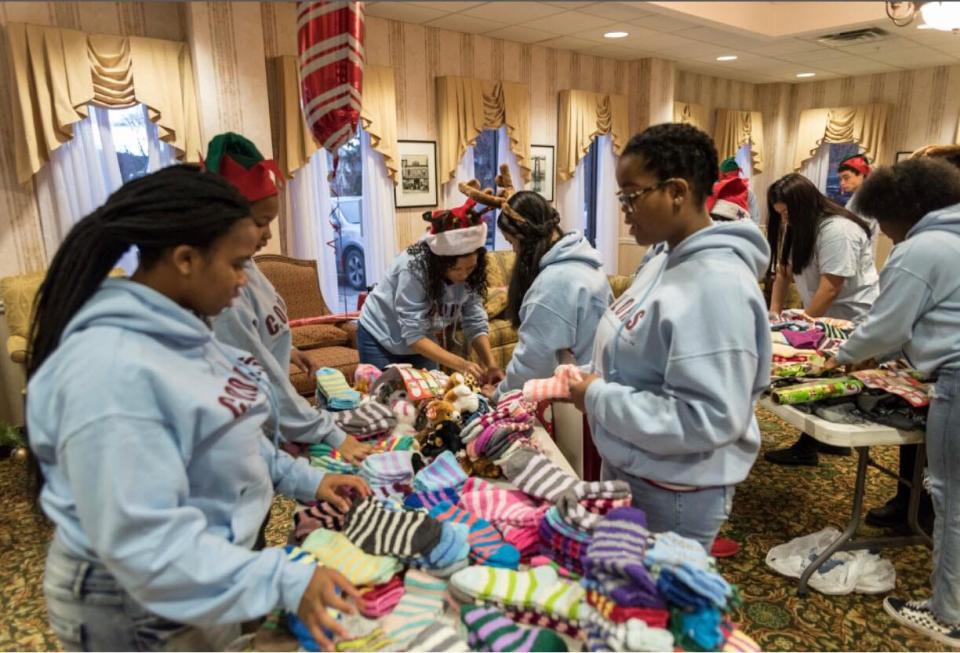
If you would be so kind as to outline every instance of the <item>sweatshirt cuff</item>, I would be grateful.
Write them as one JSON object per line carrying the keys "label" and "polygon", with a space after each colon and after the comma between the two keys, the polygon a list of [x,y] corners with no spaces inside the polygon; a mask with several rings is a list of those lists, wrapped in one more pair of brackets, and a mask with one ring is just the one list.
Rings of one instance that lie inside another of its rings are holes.
{"label": "sweatshirt cuff", "polygon": [[331,424],[331,429],[327,435],[322,440],[334,448],[339,448],[347,438],[347,434],[345,431],[335,424]]}
{"label": "sweatshirt cuff", "polygon": [[584,402],[587,416],[596,415],[598,411],[598,405],[604,391],[608,383],[602,379],[598,379],[589,385],[586,393]]}
{"label": "sweatshirt cuff", "polygon": [[[280,586],[280,602],[285,609],[293,614],[297,614],[302,598],[316,568],[316,564],[306,564],[285,559],[281,573]],[[285,556],[282,550],[277,550]]]}
{"label": "sweatshirt cuff", "polygon": [[310,502],[316,500],[316,494],[320,483],[326,475],[323,471],[308,464],[304,458],[296,458],[296,464],[289,470],[288,477],[288,483],[291,490],[291,497],[303,503]]}

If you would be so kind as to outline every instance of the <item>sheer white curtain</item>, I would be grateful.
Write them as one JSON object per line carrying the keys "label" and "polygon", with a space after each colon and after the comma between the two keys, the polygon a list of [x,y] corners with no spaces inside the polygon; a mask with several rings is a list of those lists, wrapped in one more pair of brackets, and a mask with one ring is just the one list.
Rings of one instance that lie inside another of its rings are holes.
{"label": "sheer white curtain", "polygon": [[[498,130],[498,139],[497,137],[498,149],[497,155],[498,167],[497,171],[499,175],[499,165],[505,163],[508,165],[513,185],[515,189],[520,190],[524,189],[524,183],[521,177],[521,172],[515,154],[511,151],[509,137],[507,133],[506,126],[501,126]],[[496,227],[495,250],[509,250],[513,248],[507,241],[500,230]]]}
{"label": "sheer white curtain", "polygon": [[572,178],[566,181],[560,181],[557,185],[555,206],[560,214],[562,231],[566,232],[577,230],[584,232],[586,228],[585,201],[585,184],[584,163],[585,159],[581,159]]}
{"label": "sheer white curtain", "polygon": [[735,159],[741,171],[740,176],[748,180],[752,178],[752,168],[753,166],[751,148],[749,142],[740,147],[735,154]]}
{"label": "sheer white curtain", "polygon": [[441,208],[452,208],[461,205],[466,201],[466,197],[458,190],[458,182],[467,182],[475,178],[474,150],[472,146],[467,148],[465,153],[458,165],[453,179],[443,184],[442,189]]}
{"label": "sheer white curtain", "polygon": [[321,291],[325,303],[335,312],[345,309],[339,304],[335,247],[336,235],[330,220],[333,207],[328,179],[328,152],[320,148],[285,186],[286,201],[290,211],[289,228],[287,234],[287,251],[292,257],[317,260]]}
{"label": "sheer white curtain", "polygon": [[596,233],[595,244],[608,275],[618,273],[620,222],[622,218],[618,199],[616,195],[618,188],[616,177],[617,160],[610,135],[602,135],[597,138],[597,187],[596,210]]}
{"label": "sheer white curtain", "polygon": [[[56,250],[73,225],[105,202],[109,195],[123,184],[123,180],[111,125],[109,110],[92,105],[88,105],[88,118],[74,124],[74,137],[55,150],[50,162],[37,173],[35,185],[44,240],[48,259],[52,258]],[[155,124],[148,119],[145,106],[139,105],[138,109],[146,135],[148,159],[147,173],[176,163],[174,149],[159,140]],[[136,251],[132,248],[117,263],[129,276],[137,267]]]}
{"label": "sheer white curtain", "polygon": [[818,147],[815,156],[807,161],[803,166],[799,172],[813,182],[821,192],[825,192],[829,170],[830,148],[830,144],[824,143]]}
{"label": "sheer white curtain", "polygon": [[368,286],[379,282],[385,275],[397,254],[396,231],[396,216],[394,208],[394,184],[388,175],[382,154],[371,147],[369,135],[361,129],[362,190],[361,217],[365,254],[366,282]]}

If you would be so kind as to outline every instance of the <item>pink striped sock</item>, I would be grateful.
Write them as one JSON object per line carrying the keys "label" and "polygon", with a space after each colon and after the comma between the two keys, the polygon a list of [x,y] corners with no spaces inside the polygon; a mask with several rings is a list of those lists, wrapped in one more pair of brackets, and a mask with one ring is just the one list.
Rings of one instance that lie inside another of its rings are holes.
{"label": "pink striped sock", "polygon": [[569,379],[579,381],[582,377],[578,367],[571,365],[559,365],[552,377],[545,379],[535,379],[525,382],[523,389],[523,398],[531,402],[547,401],[555,399],[569,399]]}
{"label": "pink striped sock", "polygon": [[550,506],[544,502],[537,501],[518,490],[507,490],[478,478],[470,477],[463,488],[459,503],[466,510],[498,526],[504,525],[525,526],[537,526]]}

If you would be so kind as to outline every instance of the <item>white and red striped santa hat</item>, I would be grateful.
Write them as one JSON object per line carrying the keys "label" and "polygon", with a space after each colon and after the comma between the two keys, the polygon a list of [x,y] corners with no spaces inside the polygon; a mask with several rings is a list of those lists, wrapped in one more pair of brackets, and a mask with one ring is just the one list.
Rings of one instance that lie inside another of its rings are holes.
{"label": "white and red striped santa hat", "polygon": [[707,210],[713,218],[721,220],[736,221],[750,218],[748,206],[748,191],[747,182],[739,177],[732,177],[715,182],[713,191],[706,201]]}

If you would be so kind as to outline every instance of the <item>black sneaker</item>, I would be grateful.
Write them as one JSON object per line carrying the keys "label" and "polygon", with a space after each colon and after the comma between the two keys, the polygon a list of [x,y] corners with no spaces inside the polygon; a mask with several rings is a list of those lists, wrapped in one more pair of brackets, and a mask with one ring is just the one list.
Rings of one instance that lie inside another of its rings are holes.
{"label": "black sneaker", "polygon": [[840,456],[850,456],[852,452],[851,448],[847,447],[831,445],[818,442],[817,447],[818,452],[829,455]]}
{"label": "black sneaker", "polygon": [[908,504],[896,496],[880,507],[874,508],[868,511],[865,518],[865,523],[870,526],[880,528],[892,528],[901,526],[906,524],[908,515]]}
{"label": "black sneaker", "polygon": [[794,444],[787,448],[770,451],[764,454],[765,460],[774,464],[792,466],[817,466],[819,462],[817,450],[817,443],[815,439],[804,433],[800,437]]}
{"label": "black sneaker", "polygon": [[952,647],[960,648],[960,625],[942,623],[930,610],[925,601],[909,601],[891,597],[886,597],[883,603],[885,611],[896,621],[937,641]]}

